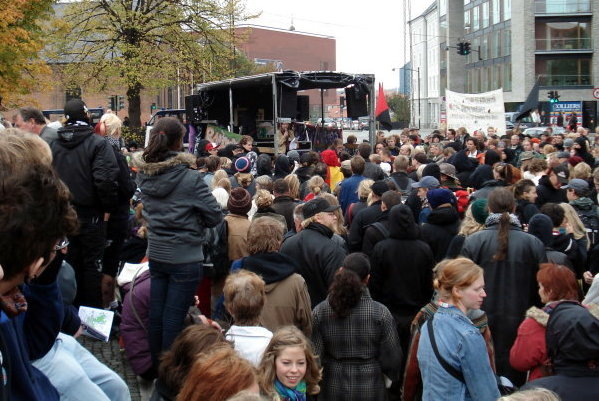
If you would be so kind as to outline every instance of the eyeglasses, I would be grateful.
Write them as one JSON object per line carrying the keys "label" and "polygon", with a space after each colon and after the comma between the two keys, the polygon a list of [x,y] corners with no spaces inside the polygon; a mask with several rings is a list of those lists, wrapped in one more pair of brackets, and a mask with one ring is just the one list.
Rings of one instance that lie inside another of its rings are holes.
{"label": "eyeglasses", "polygon": [[64,238],[58,242],[54,247],[53,250],[55,251],[59,251],[66,248],[70,243],[68,239],[66,238]]}

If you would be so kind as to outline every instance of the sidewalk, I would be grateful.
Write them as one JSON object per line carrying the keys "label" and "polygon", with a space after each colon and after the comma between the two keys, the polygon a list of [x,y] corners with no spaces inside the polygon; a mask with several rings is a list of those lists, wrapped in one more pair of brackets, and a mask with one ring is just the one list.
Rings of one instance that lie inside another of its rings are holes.
{"label": "sidewalk", "polygon": [[124,352],[119,349],[118,336],[115,336],[107,343],[90,338],[86,336],[80,336],[78,339],[82,345],[92,353],[96,358],[121,376],[128,386],[130,391],[132,401],[143,401],[140,392],[140,388],[135,374],[129,365]]}

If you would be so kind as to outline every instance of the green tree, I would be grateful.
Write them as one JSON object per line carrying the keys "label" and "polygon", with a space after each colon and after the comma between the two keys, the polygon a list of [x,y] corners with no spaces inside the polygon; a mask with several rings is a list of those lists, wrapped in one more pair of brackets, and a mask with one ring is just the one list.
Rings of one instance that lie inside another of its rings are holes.
{"label": "green tree", "polygon": [[39,51],[44,47],[43,35],[40,21],[48,18],[51,13],[52,0],[0,0],[0,61],[0,97],[8,106],[13,106],[17,103],[20,96],[31,92],[34,88],[39,89],[44,80],[40,78],[45,74],[49,74],[50,70],[43,60],[38,57]]}
{"label": "green tree", "polygon": [[393,111],[393,121],[410,121],[410,100],[408,96],[401,94],[393,94],[387,96],[386,99],[390,109]]}
{"label": "green tree", "polygon": [[65,86],[78,85],[87,89],[103,90],[125,87],[128,103],[128,113],[132,127],[140,127],[140,96],[142,89],[154,89],[224,78],[235,75],[236,61],[239,57],[235,47],[240,38],[235,38],[234,24],[254,16],[246,15],[244,6],[240,0],[227,0],[224,4],[217,0],[81,0],[74,3],[63,3],[62,13],[54,22],[52,30],[53,43],[47,54],[55,63],[66,63],[61,72]]}

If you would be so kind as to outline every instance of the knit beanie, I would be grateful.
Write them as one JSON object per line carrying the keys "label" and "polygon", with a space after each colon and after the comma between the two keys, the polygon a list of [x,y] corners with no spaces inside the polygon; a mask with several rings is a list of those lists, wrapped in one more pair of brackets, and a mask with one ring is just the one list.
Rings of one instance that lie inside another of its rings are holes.
{"label": "knit beanie", "polygon": [[442,188],[432,189],[428,191],[426,196],[431,207],[434,209],[443,204],[455,204],[455,197],[452,191]]}
{"label": "knit beanie", "polygon": [[299,152],[296,151],[298,150],[291,150],[287,152],[287,157],[293,161],[299,163],[300,161],[300,156]]}
{"label": "knit beanie", "polygon": [[553,236],[553,223],[550,217],[544,214],[536,214],[529,219],[528,233],[536,237],[541,240],[546,247],[552,242]]}
{"label": "knit beanie", "polygon": [[230,213],[238,215],[247,215],[251,208],[251,196],[248,191],[243,188],[239,187],[234,187],[231,191],[227,204],[227,207]]}
{"label": "knit beanie", "polygon": [[428,163],[430,164],[426,164],[426,165],[422,171],[422,177],[429,176],[436,178],[438,180],[440,180],[440,176],[441,174],[439,165],[436,163]]}
{"label": "knit beanie", "polygon": [[487,205],[487,199],[476,199],[471,205],[471,211],[474,218],[479,224],[484,224],[489,214],[489,211]]}
{"label": "knit beanie", "polygon": [[251,164],[250,160],[246,157],[239,157],[235,162],[235,168],[237,172],[244,173],[249,173],[251,168]]}

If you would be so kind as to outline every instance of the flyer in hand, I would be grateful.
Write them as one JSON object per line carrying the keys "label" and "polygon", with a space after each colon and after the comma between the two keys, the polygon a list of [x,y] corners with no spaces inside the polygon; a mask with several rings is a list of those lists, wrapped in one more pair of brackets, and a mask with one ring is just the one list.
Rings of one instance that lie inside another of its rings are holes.
{"label": "flyer in hand", "polygon": [[114,313],[113,311],[88,307],[84,306],[80,306],[78,313],[83,327],[83,334],[105,342],[108,342],[111,330]]}

